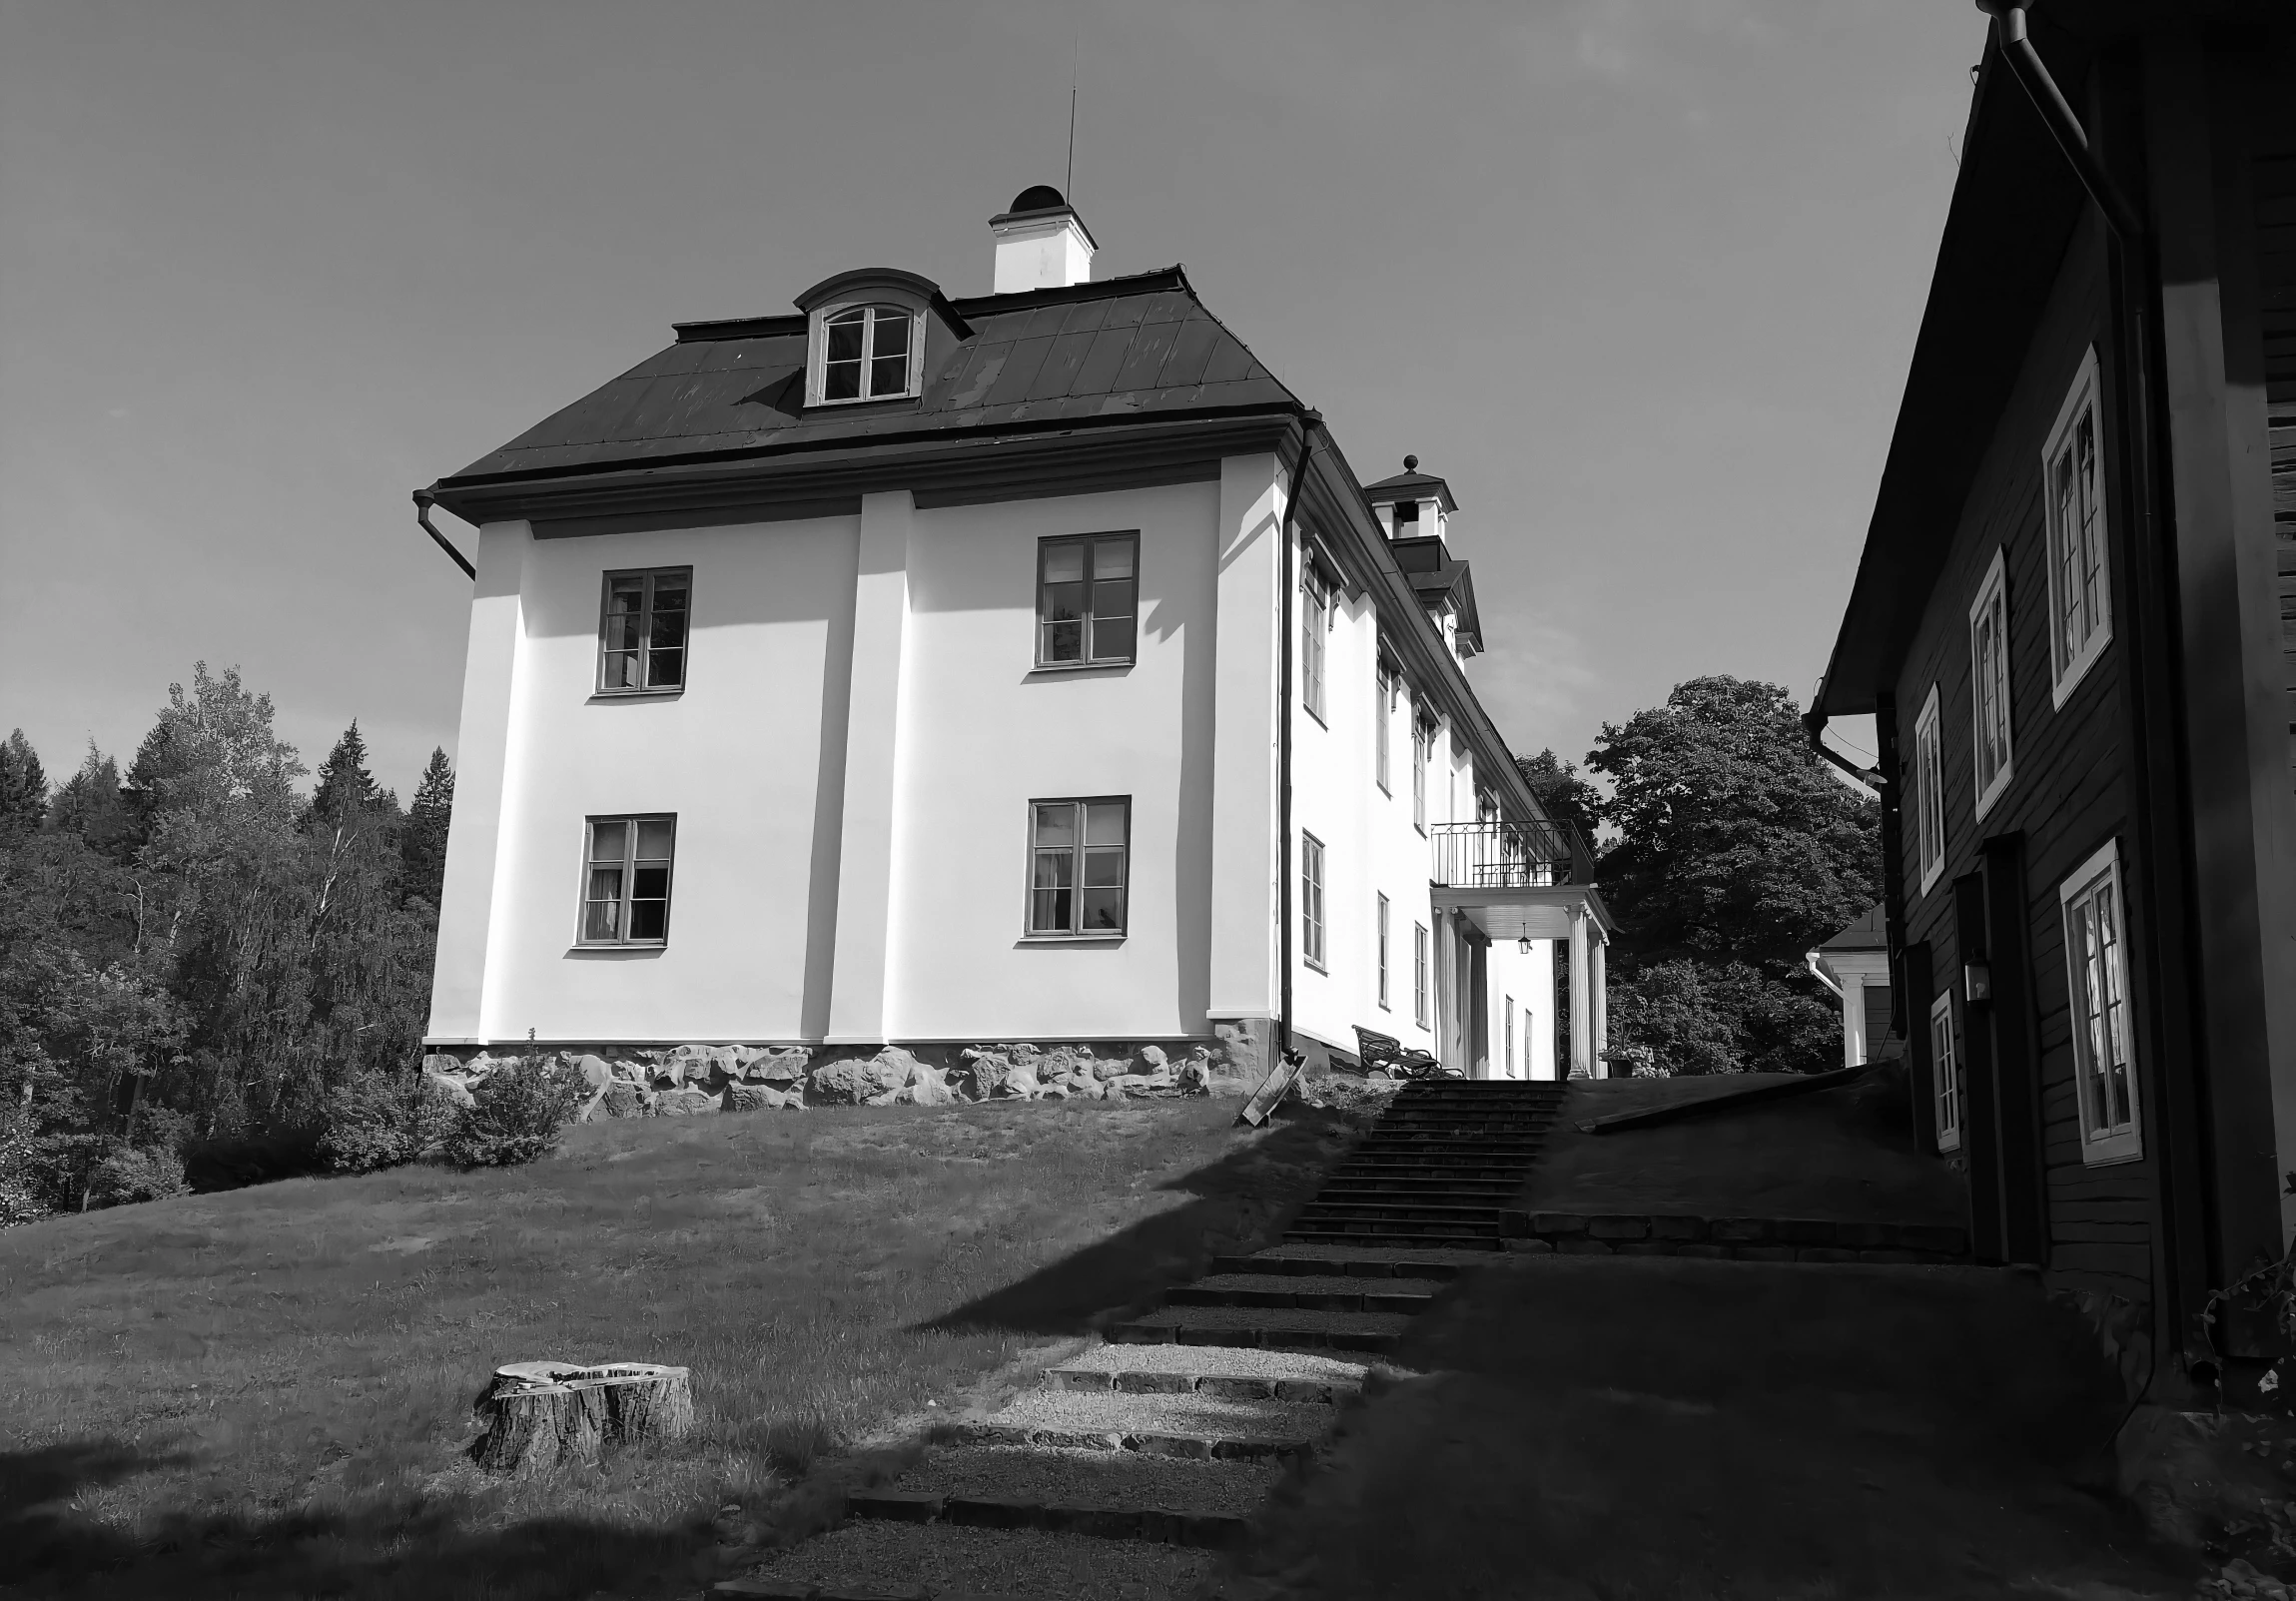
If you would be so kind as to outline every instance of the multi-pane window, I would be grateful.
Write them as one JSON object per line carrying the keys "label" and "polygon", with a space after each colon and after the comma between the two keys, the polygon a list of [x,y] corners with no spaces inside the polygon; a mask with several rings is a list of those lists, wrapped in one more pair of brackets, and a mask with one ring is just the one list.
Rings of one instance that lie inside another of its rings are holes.
{"label": "multi-pane window", "polygon": [[1389,1010],[1390,906],[1388,898],[1382,894],[1376,897],[1375,915],[1376,927],[1376,1001],[1380,1008]]}
{"label": "multi-pane window", "polygon": [[2059,706],[2110,638],[2110,601],[2098,437],[2096,357],[2093,349],[2087,356],[2048,438],[2042,458],[2051,599],[2052,699]]}
{"label": "multi-pane window", "polygon": [[1432,760],[1434,726],[1422,718],[1415,716],[1413,724],[1412,781],[1413,824],[1423,832],[1427,825],[1427,773]]}
{"label": "multi-pane window", "polygon": [[1038,662],[1043,665],[1130,662],[1134,658],[1137,627],[1137,532],[1054,537],[1040,540]]}
{"label": "multi-pane window", "polygon": [[2124,933],[2115,846],[2108,844],[2066,879],[2060,889],[2084,1161],[2092,1164],[2133,1159],[2142,1156],[2129,1028]]}
{"label": "multi-pane window", "polygon": [[2004,564],[1998,551],[1969,611],[1971,635],[1971,680],[1977,817],[1981,819],[2011,779],[2011,710]]}
{"label": "multi-pane window", "polygon": [[1957,1151],[1961,1143],[1961,1099],[1956,1056],[1950,992],[1940,995],[1932,1005],[1929,1018],[1931,1075],[1936,1148],[1940,1153]]}
{"label": "multi-pane window", "polygon": [[1301,705],[1320,722],[1325,716],[1324,697],[1327,631],[1330,625],[1331,595],[1316,567],[1310,562],[1303,575],[1302,589],[1300,659]]}
{"label": "multi-pane window", "polygon": [[1931,887],[1942,873],[1945,857],[1941,763],[1940,696],[1933,684],[1915,726],[1913,777],[1916,846],[1922,894]]}
{"label": "multi-pane window", "polygon": [[899,306],[871,305],[838,312],[824,320],[821,398],[825,402],[903,397],[911,392],[912,342],[917,320],[911,312]]}
{"label": "multi-pane window", "polygon": [[1383,666],[1375,678],[1374,735],[1375,781],[1383,793],[1391,793],[1391,725],[1396,699],[1396,680]]}
{"label": "multi-pane window", "polygon": [[676,816],[663,814],[647,816],[593,817],[587,820],[587,844],[579,944],[658,945],[666,941]]}
{"label": "multi-pane window", "polygon": [[1040,800],[1031,802],[1031,886],[1028,931],[1031,935],[1107,936],[1126,932],[1130,798]]}
{"label": "multi-pane window", "polygon": [[624,693],[676,689],[684,687],[691,571],[690,566],[605,573],[598,689],[602,693]]}
{"label": "multi-pane window", "polygon": [[1429,932],[1424,925],[1414,924],[1414,1021],[1422,1028],[1429,1027],[1430,1011],[1430,963]]}
{"label": "multi-pane window", "polygon": [[1315,836],[1303,832],[1301,840],[1301,934],[1303,959],[1311,966],[1321,970],[1326,963],[1324,846]]}
{"label": "multi-pane window", "polygon": [[1510,1077],[1517,1074],[1516,1048],[1516,1013],[1515,1002],[1512,996],[1506,996],[1503,1005],[1504,1028],[1503,1041],[1503,1059],[1504,1070]]}

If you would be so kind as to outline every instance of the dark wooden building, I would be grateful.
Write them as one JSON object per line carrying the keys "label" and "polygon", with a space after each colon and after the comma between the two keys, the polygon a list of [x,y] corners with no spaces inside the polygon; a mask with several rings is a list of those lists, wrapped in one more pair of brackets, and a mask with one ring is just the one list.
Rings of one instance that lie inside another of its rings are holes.
{"label": "dark wooden building", "polygon": [[2262,1355],[2260,1328],[2201,1329],[2209,1294],[2284,1251],[2296,1158],[2296,5],[2057,0],[2032,15],[2000,7],[1981,63],[1950,212],[1855,587],[1811,718],[1874,713],[1881,741],[1894,1025],[1907,1040],[1919,1138],[1966,1170],[1975,1249],[1989,1260],[2032,1263],[2148,1359],[2139,1379],[2205,1378],[2217,1354]]}

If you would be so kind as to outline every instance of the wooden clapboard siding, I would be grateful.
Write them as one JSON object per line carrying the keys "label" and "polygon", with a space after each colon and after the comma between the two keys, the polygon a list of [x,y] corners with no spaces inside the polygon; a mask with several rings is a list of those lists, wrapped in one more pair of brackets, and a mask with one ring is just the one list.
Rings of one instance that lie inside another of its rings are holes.
{"label": "wooden clapboard siding", "polygon": [[[2093,217],[2073,238],[2045,312],[2032,329],[2018,380],[1954,528],[1937,530],[1952,546],[1893,687],[1903,722],[1902,756],[1910,778],[1915,721],[1933,683],[1939,692],[1947,867],[1927,894],[1908,884],[1907,939],[1929,942],[1931,985],[1954,990],[1956,1027],[1965,1034],[1970,1019],[1957,982],[1960,966],[1949,886],[1955,876],[1977,868],[1982,838],[2021,831],[2025,838],[2024,898],[2039,1076],[2041,1160],[2045,1171],[2049,1272],[2058,1281],[2149,1302],[2156,1166],[2151,1157],[2098,1169],[2084,1165],[2075,1096],[2070,1002],[2058,892],[2064,876],[2127,828],[2129,742],[2121,708],[2121,628],[2060,709],[2052,705],[2048,578],[2040,452],[2066,393],[2092,344],[2108,362],[2104,238]],[[2008,599],[2013,777],[1981,822],[1976,818],[1968,608],[1997,550],[2002,554]],[[2108,374],[2099,421],[2108,452],[2119,435]],[[2128,580],[2115,570],[2112,581],[2115,614],[2123,613]],[[1925,1018],[1914,1058],[1926,1067]],[[2108,516],[2127,514],[2108,498]]]}

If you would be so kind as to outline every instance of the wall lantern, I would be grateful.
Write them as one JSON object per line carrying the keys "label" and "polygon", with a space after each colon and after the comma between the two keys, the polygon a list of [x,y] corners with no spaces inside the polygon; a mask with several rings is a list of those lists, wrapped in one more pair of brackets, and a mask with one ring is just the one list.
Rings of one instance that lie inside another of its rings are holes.
{"label": "wall lantern", "polygon": [[1526,935],[1519,939],[1518,944],[1519,953],[1527,957],[1532,954],[1533,940]]}
{"label": "wall lantern", "polygon": [[1991,998],[1989,964],[1981,961],[1965,963],[1964,970],[1965,997],[1971,1003],[1990,1002]]}

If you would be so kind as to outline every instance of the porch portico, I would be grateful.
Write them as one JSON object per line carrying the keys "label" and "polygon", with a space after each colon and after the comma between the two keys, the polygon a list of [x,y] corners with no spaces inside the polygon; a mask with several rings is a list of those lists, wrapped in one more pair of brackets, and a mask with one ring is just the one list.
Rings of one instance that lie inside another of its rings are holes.
{"label": "porch portico", "polygon": [[1445,1022],[1440,1056],[1473,1078],[1488,1059],[1488,1042],[1476,1037],[1486,1013],[1482,1000],[1484,954],[1493,943],[1552,941],[1567,950],[1568,1059],[1560,1076],[1606,1078],[1607,944],[1617,927],[1595,887],[1592,856],[1576,831],[1566,823],[1480,822],[1433,826],[1432,908],[1454,937],[1445,942],[1446,953],[1456,952],[1439,973]]}

